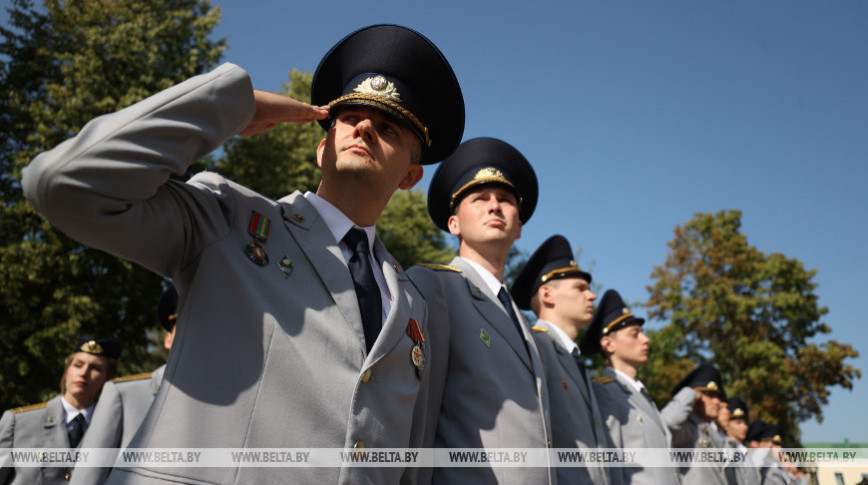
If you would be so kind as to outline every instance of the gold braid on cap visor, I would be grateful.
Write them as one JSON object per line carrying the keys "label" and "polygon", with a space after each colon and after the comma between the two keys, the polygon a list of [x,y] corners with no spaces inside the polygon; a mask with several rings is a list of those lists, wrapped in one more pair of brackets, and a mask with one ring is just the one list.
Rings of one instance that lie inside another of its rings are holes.
{"label": "gold braid on cap visor", "polygon": [[548,280],[565,273],[578,272],[581,270],[577,267],[569,267],[567,268],[563,268],[554,270],[541,277],[541,282],[545,284]]}
{"label": "gold braid on cap visor", "polygon": [[432,142],[429,135],[429,131],[414,114],[390,98],[371,94],[361,93],[351,93],[342,96],[328,103],[330,107],[343,102],[362,101],[380,109],[400,119],[409,121],[421,137],[426,147],[430,147]]}
{"label": "gold braid on cap visor", "polygon": [[[450,201],[450,210],[454,210],[455,201],[461,194],[471,187],[487,183],[498,183],[509,186],[515,193],[518,197],[518,190],[514,185],[504,178],[493,176],[485,176],[483,177],[476,177],[464,185],[452,194]],[[523,198],[519,196],[517,201],[518,203],[518,207],[520,210]]]}
{"label": "gold braid on cap visor", "polygon": [[633,317],[633,314],[629,313],[627,313],[618,318],[605,327],[602,331],[602,334],[605,335],[612,329],[612,327],[619,323],[620,323],[625,320]]}

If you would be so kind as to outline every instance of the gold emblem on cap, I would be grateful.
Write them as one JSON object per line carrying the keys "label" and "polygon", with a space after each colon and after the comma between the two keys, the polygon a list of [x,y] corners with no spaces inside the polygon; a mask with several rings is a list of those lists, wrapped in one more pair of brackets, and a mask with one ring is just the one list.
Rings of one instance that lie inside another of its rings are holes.
{"label": "gold emblem on cap", "polygon": [[95,354],[102,354],[104,351],[100,344],[99,344],[93,340],[91,340],[81,345],[81,351],[88,353]]}
{"label": "gold emblem on cap", "polygon": [[358,85],[354,90],[354,92],[362,94],[371,94],[388,98],[396,101],[401,102],[400,94],[394,84],[381,75],[378,76],[367,78]]}
{"label": "gold emblem on cap", "polygon": [[719,389],[718,386],[715,381],[711,381],[707,384],[706,388],[709,390],[715,391]]}
{"label": "gold emblem on cap", "polygon": [[630,313],[630,309],[626,307],[625,306],[622,310],[622,314],[624,314],[625,315]]}
{"label": "gold emblem on cap", "polygon": [[570,266],[574,268],[578,268],[578,267],[577,263],[573,260],[570,260],[569,265]]}
{"label": "gold emblem on cap", "polygon": [[506,181],[506,179],[502,172],[492,167],[487,167],[478,171],[474,176],[474,180],[487,179],[498,179]]}
{"label": "gold emblem on cap", "polygon": [[737,408],[731,413],[732,417],[740,417],[744,415],[745,414],[743,410],[741,408]]}

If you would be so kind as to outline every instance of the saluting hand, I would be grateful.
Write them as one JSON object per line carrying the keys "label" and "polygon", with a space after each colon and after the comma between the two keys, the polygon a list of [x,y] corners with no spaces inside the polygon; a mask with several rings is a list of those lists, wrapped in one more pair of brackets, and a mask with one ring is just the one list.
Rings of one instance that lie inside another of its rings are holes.
{"label": "saluting hand", "polygon": [[255,115],[246,128],[242,130],[239,134],[243,136],[250,136],[272,128],[278,124],[291,122],[303,123],[326,118],[329,112],[329,106],[316,107],[286,96],[259,90],[254,90],[254,99],[256,107]]}

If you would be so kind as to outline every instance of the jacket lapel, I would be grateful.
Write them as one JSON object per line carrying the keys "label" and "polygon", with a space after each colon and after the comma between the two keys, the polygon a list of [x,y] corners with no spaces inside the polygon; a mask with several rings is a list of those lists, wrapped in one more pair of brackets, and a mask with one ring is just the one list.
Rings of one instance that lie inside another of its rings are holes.
{"label": "jacket lapel", "polygon": [[47,402],[44,418],[44,426],[45,438],[44,442],[52,446],[70,448],[69,438],[64,417],[63,407],[59,395]]}
{"label": "jacket lapel", "polygon": [[[386,249],[378,237],[376,239],[374,249],[377,259],[382,262],[382,271],[390,293],[391,309],[384,322],[383,327],[367,359],[366,365],[371,365],[385,355],[405,336],[409,337],[406,331],[410,320],[412,307],[404,285],[409,284],[409,280],[399,264]],[[425,322],[418,322],[421,327]]]}
{"label": "jacket lapel", "polygon": [[491,325],[516,353],[530,371],[535,372],[529,359],[528,351],[522,339],[527,337],[523,335],[519,335],[510,317],[499,303],[497,296],[492,294],[482,278],[473,267],[460,258],[456,258],[449,262],[451,266],[461,269],[468,287],[467,291],[471,294],[474,307]]}
{"label": "jacket lapel", "polygon": [[349,270],[337,242],[319,214],[300,192],[297,191],[279,201],[285,226],[297,243],[299,248],[306,256],[345,318],[346,323],[354,330],[359,338],[360,344],[364,349],[364,334],[358,302]]}

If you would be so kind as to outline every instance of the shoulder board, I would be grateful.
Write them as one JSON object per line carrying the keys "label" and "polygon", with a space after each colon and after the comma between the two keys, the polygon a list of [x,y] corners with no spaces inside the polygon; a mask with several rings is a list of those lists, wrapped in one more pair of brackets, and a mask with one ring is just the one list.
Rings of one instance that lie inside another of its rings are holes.
{"label": "shoulder board", "polygon": [[118,383],[119,382],[124,382],[136,380],[140,380],[147,379],[151,378],[152,374],[151,372],[142,373],[133,375],[125,376],[112,379],[112,382]]}
{"label": "shoulder board", "polygon": [[544,333],[548,332],[548,329],[538,326],[532,326],[531,328],[534,332],[539,333]]}
{"label": "shoulder board", "polygon": [[447,265],[431,263],[418,263],[417,265],[425,268],[437,271],[449,271],[461,273],[462,271],[458,268]]}
{"label": "shoulder board", "polygon": [[602,384],[604,384],[615,381],[612,377],[606,376],[600,376],[594,378],[593,381]]}
{"label": "shoulder board", "polygon": [[43,403],[34,404],[20,407],[12,409],[12,412],[17,414],[18,413],[30,411],[40,409],[46,408],[48,402],[41,402]]}

